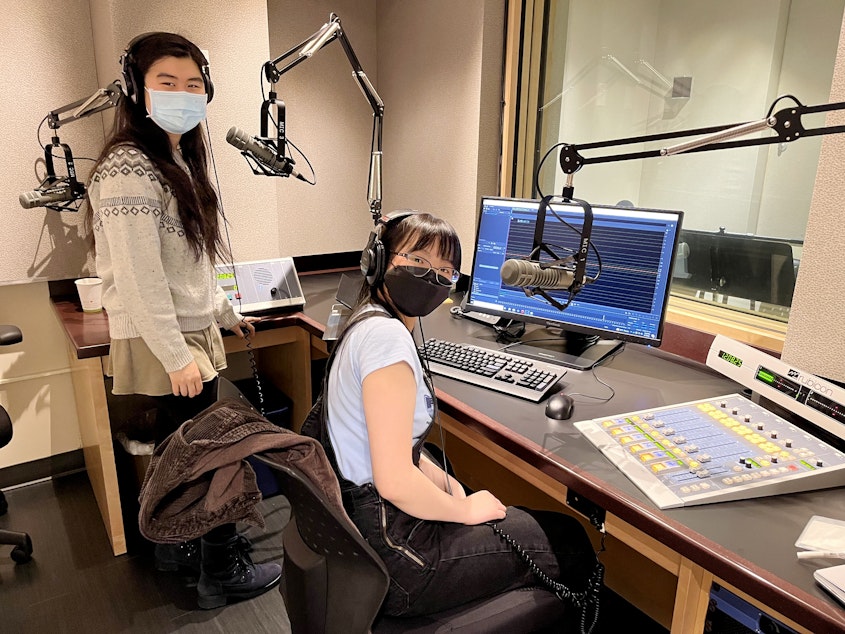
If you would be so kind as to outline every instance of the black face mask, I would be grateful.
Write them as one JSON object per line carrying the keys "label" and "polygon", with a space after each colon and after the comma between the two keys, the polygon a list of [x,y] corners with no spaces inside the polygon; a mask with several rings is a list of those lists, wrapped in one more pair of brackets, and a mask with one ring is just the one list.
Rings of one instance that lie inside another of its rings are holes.
{"label": "black face mask", "polygon": [[384,283],[396,308],[403,314],[410,317],[421,317],[426,316],[435,310],[448,296],[451,287],[440,285],[435,280],[436,273],[430,270],[424,277],[416,277],[405,267],[395,267],[385,272]]}

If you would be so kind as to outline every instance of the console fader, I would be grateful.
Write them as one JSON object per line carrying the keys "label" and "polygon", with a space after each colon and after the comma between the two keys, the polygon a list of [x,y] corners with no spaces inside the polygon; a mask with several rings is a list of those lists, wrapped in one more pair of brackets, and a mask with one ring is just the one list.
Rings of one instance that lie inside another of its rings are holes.
{"label": "console fader", "polygon": [[803,417],[808,424],[799,427],[739,394],[729,395],[576,423],[576,427],[595,445],[661,509],[819,489],[845,485],[845,454],[818,437],[818,426],[840,438],[845,437],[843,421],[845,391],[817,377],[809,376],[762,352],[720,336],[716,338],[708,356],[708,364]]}

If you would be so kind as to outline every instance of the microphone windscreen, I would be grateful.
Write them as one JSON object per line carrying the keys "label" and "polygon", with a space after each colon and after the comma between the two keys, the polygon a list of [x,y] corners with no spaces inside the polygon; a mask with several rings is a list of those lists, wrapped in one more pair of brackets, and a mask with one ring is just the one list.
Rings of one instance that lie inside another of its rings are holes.
{"label": "microphone windscreen", "polygon": [[246,146],[245,141],[250,137],[243,130],[237,127],[233,126],[229,130],[226,136],[226,141],[237,148],[243,150]]}
{"label": "microphone windscreen", "polygon": [[33,191],[28,191],[20,194],[19,199],[21,206],[25,209],[29,209],[37,206],[40,196],[39,192]]}
{"label": "microphone windscreen", "polygon": [[517,286],[519,281],[523,273],[522,264],[526,262],[522,260],[508,259],[503,264],[500,271],[501,280],[507,285],[512,286]]}
{"label": "microphone windscreen", "polygon": [[526,260],[509,259],[504,262],[501,268],[500,275],[504,284],[517,287],[537,287],[545,289],[566,289],[570,287],[574,279],[573,270],[559,267],[542,268],[539,263]]}
{"label": "microphone windscreen", "polygon": [[82,195],[76,195],[70,187],[64,186],[57,186],[44,190],[35,190],[21,193],[19,197],[19,202],[24,209],[28,209],[45,206],[58,203],[74,201],[82,197]]}

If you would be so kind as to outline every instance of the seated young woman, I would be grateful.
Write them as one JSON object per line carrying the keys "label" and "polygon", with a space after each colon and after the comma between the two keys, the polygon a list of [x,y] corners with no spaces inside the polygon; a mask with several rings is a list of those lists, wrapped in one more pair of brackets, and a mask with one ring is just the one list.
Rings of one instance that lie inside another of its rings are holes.
{"label": "seated young woman", "polygon": [[[486,489],[468,495],[460,483],[420,452],[437,412],[433,386],[412,334],[417,320],[439,307],[460,275],[461,247],[453,226],[427,213],[403,211],[382,219],[361,255],[365,279],[359,301],[344,330],[327,367],[326,417],[303,430],[321,438],[339,479],[346,510],[366,540],[382,556],[391,578],[383,612],[393,616],[413,616],[434,613],[523,586],[545,585],[525,561],[527,555],[559,591],[558,596],[571,599],[564,587],[580,595],[582,604],[596,601],[601,581],[601,567],[583,527],[575,518],[557,513],[532,511],[505,505]],[[522,556],[494,529],[494,525],[522,548]]]}

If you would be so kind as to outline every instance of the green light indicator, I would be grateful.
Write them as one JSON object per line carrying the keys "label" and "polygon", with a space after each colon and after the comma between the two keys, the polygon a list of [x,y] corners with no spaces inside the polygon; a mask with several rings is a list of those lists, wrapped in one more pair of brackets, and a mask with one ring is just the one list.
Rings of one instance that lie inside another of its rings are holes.
{"label": "green light indicator", "polygon": [[762,381],[770,384],[774,383],[775,379],[774,375],[764,370],[760,370],[757,374],[757,378]]}

